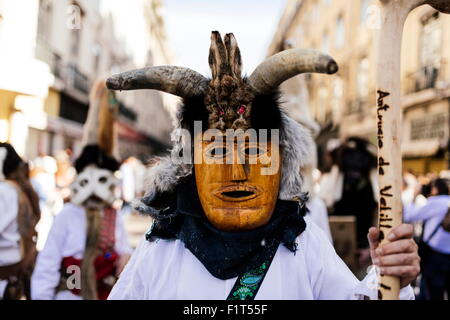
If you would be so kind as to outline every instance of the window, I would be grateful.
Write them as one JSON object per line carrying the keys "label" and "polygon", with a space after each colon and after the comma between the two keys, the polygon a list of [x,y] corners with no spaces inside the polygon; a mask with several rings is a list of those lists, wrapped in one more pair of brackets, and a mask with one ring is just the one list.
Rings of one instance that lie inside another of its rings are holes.
{"label": "window", "polygon": [[342,78],[339,76],[335,76],[332,83],[332,107],[331,105],[332,111],[332,117],[334,122],[337,123],[340,121],[343,102],[343,88],[344,84]]}
{"label": "window", "polygon": [[327,53],[329,53],[329,37],[328,32],[325,31],[322,38],[322,49],[321,47],[322,52]]}
{"label": "window", "polygon": [[445,113],[438,113],[440,114],[429,115],[423,116],[423,117],[411,120],[411,126],[410,139],[413,141],[421,140],[438,139],[442,139],[445,137],[446,129],[448,122],[447,117]]}
{"label": "window", "polygon": [[296,46],[300,46],[300,45],[302,42],[304,37],[304,33],[302,27],[300,26],[296,26],[294,36],[294,41],[296,44]]}
{"label": "window", "polygon": [[439,17],[439,11],[434,14],[423,22],[423,26],[422,31],[420,42],[420,64],[422,68],[429,67],[439,67],[440,62],[441,58],[441,48],[442,32]]}
{"label": "window", "polygon": [[2,26],[3,14],[3,0],[0,0],[0,43],[1,41]]}
{"label": "window", "polygon": [[314,4],[312,12],[312,20],[316,22],[319,21],[320,17],[320,5],[318,2]]}
{"label": "window", "polygon": [[369,14],[369,5],[370,7],[371,0],[360,0],[360,24],[365,24]]}
{"label": "window", "polygon": [[40,0],[39,4],[38,23],[37,33],[38,41],[43,41],[47,43],[49,42],[51,37],[52,23],[52,13],[53,9],[51,0]]}
{"label": "window", "polygon": [[336,36],[335,40],[336,40],[335,44],[336,48],[340,49],[341,48],[344,46],[345,38],[345,28],[343,16],[339,16],[336,22]]}
{"label": "window", "polygon": [[366,100],[368,96],[369,92],[369,62],[368,58],[364,57],[366,58],[361,59],[358,66],[357,77],[357,94],[359,99],[362,100]]}
{"label": "window", "polygon": [[52,0],[39,0],[38,19],[37,34],[35,52],[36,58],[40,60],[45,62],[50,65],[52,64],[52,55],[50,47],[51,39],[52,25],[52,21],[53,5]]}

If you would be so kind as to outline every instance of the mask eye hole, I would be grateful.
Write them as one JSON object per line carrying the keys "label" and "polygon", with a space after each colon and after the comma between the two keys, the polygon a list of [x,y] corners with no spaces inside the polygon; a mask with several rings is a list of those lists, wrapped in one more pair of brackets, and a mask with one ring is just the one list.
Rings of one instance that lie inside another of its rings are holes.
{"label": "mask eye hole", "polygon": [[79,184],[80,184],[81,187],[87,186],[86,185],[90,182],[86,179],[82,179],[84,180],[81,180]]}
{"label": "mask eye hole", "polygon": [[107,182],[108,178],[107,180],[107,177],[103,176],[99,178],[98,181],[103,184]]}
{"label": "mask eye hole", "polygon": [[245,155],[249,157],[257,157],[262,155],[267,152],[266,151],[266,150],[257,146],[251,146],[244,149]]}
{"label": "mask eye hole", "polygon": [[210,157],[214,157],[216,158],[225,156],[228,152],[228,150],[226,147],[218,146],[216,147],[214,147],[208,150],[208,154]]}

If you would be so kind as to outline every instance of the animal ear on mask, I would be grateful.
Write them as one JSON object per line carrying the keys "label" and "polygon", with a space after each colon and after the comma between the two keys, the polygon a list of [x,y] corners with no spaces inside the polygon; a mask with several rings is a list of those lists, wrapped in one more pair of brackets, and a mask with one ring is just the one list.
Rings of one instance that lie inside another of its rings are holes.
{"label": "animal ear on mask", "polygon": [[209,64],[211,69],[213,81],[220,80],[223,75],[230,73],[227,56],[227,52],[224,44],[221,37],[220,33],[217,31],[213,31],[211,35],[211,43],[209,57]]}
{"label": "animal ear on mask", "polygon": [[234,33],[229,33],[225,35],[224,40],[226,48],[228,55],[228,63],[231,69],[232,75],[233,73],[234,78],[241,79],[242,61],[240,51],[236,40],[233,34]]}

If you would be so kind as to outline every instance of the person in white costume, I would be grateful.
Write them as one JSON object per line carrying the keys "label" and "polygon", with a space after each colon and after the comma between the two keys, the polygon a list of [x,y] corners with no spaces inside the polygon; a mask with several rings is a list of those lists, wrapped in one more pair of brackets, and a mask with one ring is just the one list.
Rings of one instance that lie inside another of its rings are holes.
{"label": "person in white costume", "polygon": [[[185,99],[179,114],[179,125],[173,150],[172,157],[160,158],[149,168],[147,194],[134,204],[137,211],[149,214],[155,219],[151,229],[139,245],[110,294],[109,299],[216,299],[239,300],[268,299],[336,299],[379,298],[376,272],[372,271],[362,282],[358,281],[338,256],[324,233],[306,214],[307,198],[299,169],[309,162],[312,138],[305,128],[282,112],[278,100],[280,83],[303,72],[335,73],[339,67],[331,57],[310,49],[292,49],[281,52],[267,59],[246,79],[241,76],[241,55],[233,34],[227,34],[223,39],[215,30],[212,34],[209,59],[212,75],[211,81],[191,69],[169,66],[144,68],[112,76],[107,81],[108,88],[115,90],[156,89],[177,95]],[[378,229],[372,228],[368,234],[373,262],[383,274],[397,276],[401,279],[400,299],[414,299],[413,291],[409,284],[419,273],[419,259],[416,245],[412,239],[412,228],[408,225],[402,225],[392,230],[388,236],[390,243],[378,248]]]}
{"label": "person in white costume", "polygon": [[38,198],[31,185],[28,174],[28,166],[20,157],[9,143],[0,143],[0,299],[11,300],[24,298],[30,299],[30,279],[36,257],[36,232],[35,228],[40,216]]}
{"label": "person in white costume", "polygon": [[[67,203],[61,212],[56,216],[44,248],[39,254],[37,262],[32,279],[32,298],[36,300],[78,300],[82,298],[78,290],[61,290],[61,268],[64,260],[77,266],[84,256],[87,234],[86,208],[72,203]],[[124,258],[131,254],[131,250],[128,243],[128,239],[123,220],[121,215],[117,212],[114,223],[114,244],[109,244],[110,256],[113,257],[113,253],[121,257],[115,260],[117,267],[111,266],[106,266],[105,270],[113,268],[117,270],[112,274],[110,280],[116,277],[125,263]]]}
{"label": "person in white costume", "polygon": [[74,164],[78,174],[71,187],[71,200],[55,218],[44,247],[38,256],[35,269],[32,276],[31,296],[35,300],[68,299],[105,300],[131,254],[123,219],[113,204],[117,198],[116,191],[119,182],[113,173],[119,169],[119,164],[114,157],[114,121],[117,105],[114,94],[106,89],[104,81],[97,81],[91,92],[89,113],[83,136],[85,146]]}

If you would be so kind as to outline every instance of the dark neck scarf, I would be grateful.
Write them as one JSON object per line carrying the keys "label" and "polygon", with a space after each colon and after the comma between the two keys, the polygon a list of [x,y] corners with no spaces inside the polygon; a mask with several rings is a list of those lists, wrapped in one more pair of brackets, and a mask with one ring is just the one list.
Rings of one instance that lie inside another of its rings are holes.
{"label": "dark neck scarf", "polygon": [[265,225],[254,230],[238,232],[229,232],[218,230],[207,219],[200,204],[194,180],[192,177],[178,187],[176,203],[157,215],[151,229],[146,235],[147,240],[152,241],[158,238],[165,239],[178,239],[182,241],[187,249],[198,259],[213,276],[223,280],[233,278],[258,267],[273,256],[281,243],[294,254],[297,249],[296,238],[306,229],[306,224],[303,218],[307,210],[305,206],[296,201],[288,201],[278,200],[270,221]]}

